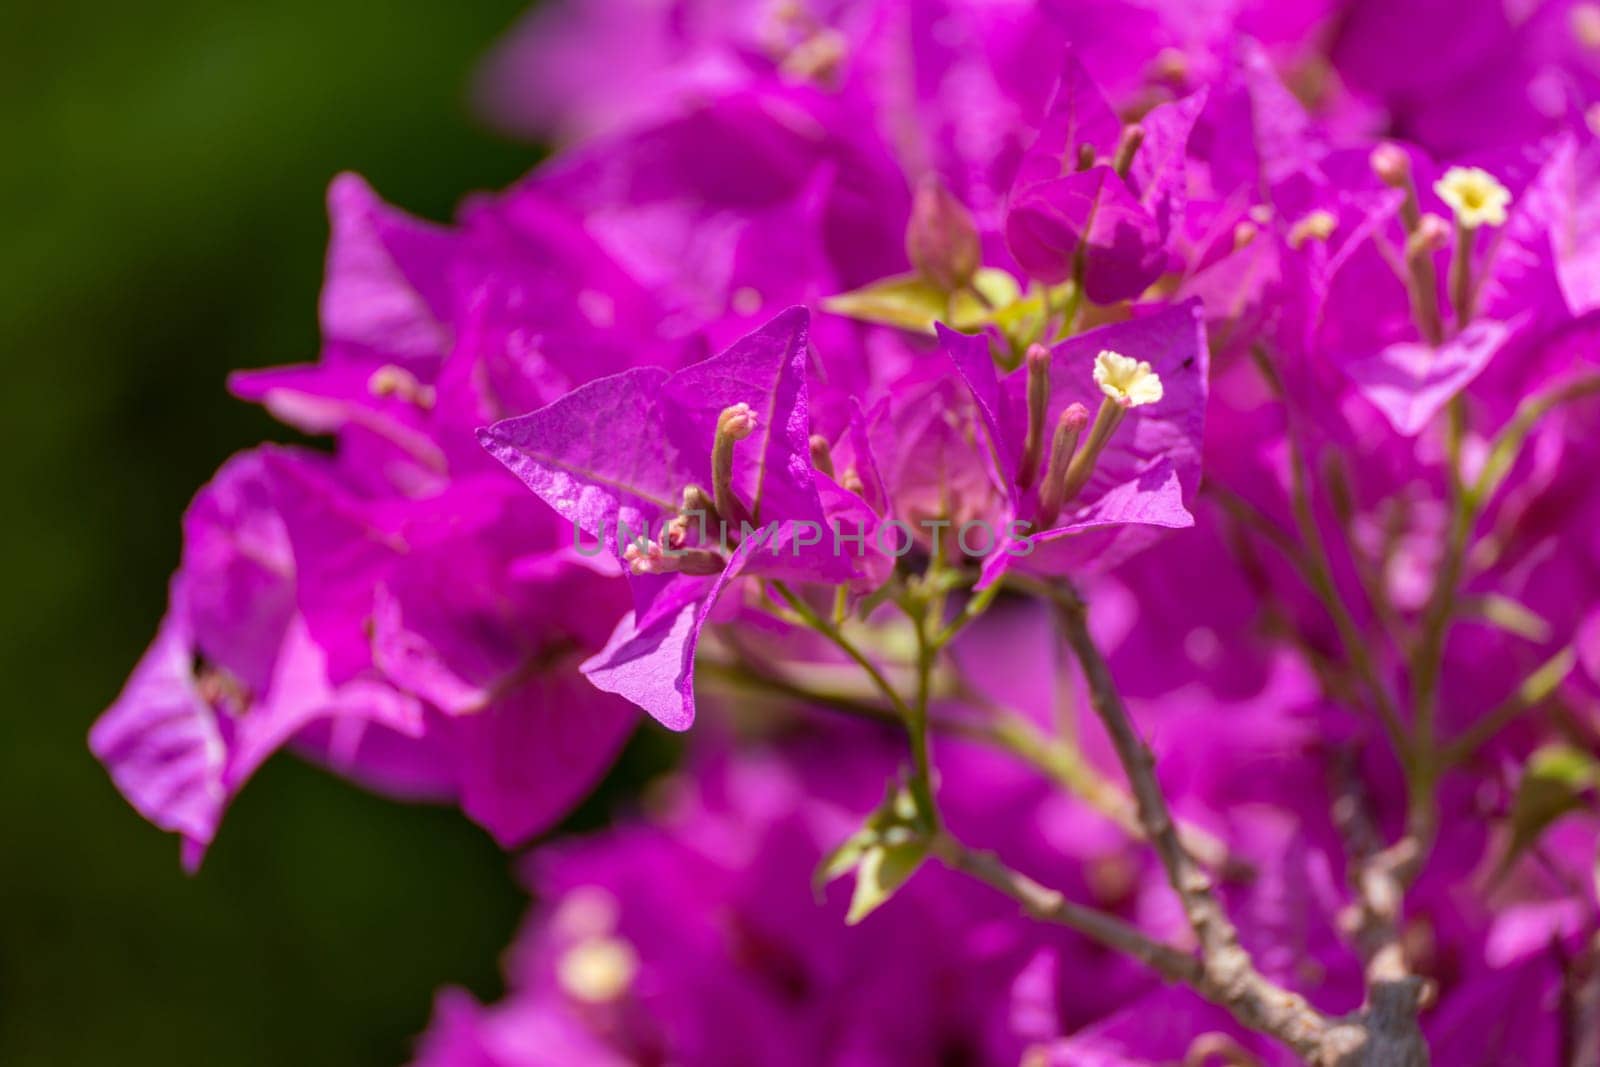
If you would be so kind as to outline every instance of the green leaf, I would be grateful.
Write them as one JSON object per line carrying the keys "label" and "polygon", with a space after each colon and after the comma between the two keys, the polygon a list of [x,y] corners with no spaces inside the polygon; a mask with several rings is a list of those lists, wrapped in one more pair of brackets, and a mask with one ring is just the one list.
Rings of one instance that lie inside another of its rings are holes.
{"label": "green leaf", "polygon": [[847,925],[856,925],[888,900],[915,873],[927,856],[927,844],[920,838],[895,845],[880,845],[869,849],[863,857],[857,869],[855,886],[846,920]]}
{"label": "green leaf", "polygon": [[[1004,308],[1017,302],[1022,297],[1022,289],[1016,278],[1004,270],[993,268],[980,269],[974,279],[973,287],[992,308]],[[971,297],[969,293],[968,303],[958,307],[958,314],[964,306],[980,310],[983,302]]]}
{"label": "green leaf", "polygon": [[1591,805],[1590,793],[1600,784],[1600,762],[1583,750],[1564,745],[1551,745],[1538,750],[1530,757],[1513,800],[1510,816],[1511,837],[1495,877],[1502,878],[1516,860],[1546,829],[1563,816]]}
{"label": "green leaf", "polygon": [[909,274],[884,279],[857,290],[829,298],[823,302],[824,310],[858,320],[932,334],[935,322],[949,318],[950,301],[946,294],[919,275]]}
{"label": "green leaf", "polygon": [[1462,606],[1463,612],[1477,617],[1503,631],[1536,643],[1542,643],[1550,639],[1551,627],[1548,621],[1526,606],[1511,598],[1492,593],[1483,597],[1466,601]]}
{"label": "green leaf", "polygon": [[856,881],[846,922],[851,925],[858,923],[887,900],[916,870],[928,854],[927,842],[919,825],[915,797],[903,786],[891,781],[884,800],[865,820],[863,826],[824,858],[814,875],[813,888],[820,899],[823,885],[855,870]]}
{"label": "green leaf", "polygon": [[859,865],[867,852],[876,843],[878,836],[876,831],[868,827],[858,831],[823,858],[813,876],[813,892],[820,899],[824,886],[847,873]]}
{"label": "green leaf", "polygon": [[823,302],[824,310],[862,321],[901,328],[932,335],[936,322],[944,322],[953,328],[969,332],[980,329],[1020,301],[1021,289],[1015,278],[1004,270],[989,268],[978,271],[971,289],[949,294],[918,274],[904,274],[883,279],[856,290],[829,298]]}

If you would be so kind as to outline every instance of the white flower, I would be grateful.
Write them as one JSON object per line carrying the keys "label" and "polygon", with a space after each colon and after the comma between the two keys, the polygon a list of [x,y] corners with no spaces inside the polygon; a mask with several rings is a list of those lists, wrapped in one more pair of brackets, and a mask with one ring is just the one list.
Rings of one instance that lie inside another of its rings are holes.
{"label": "white flower", "polygon": [[1503,225],[1506,220],[1506,208],[1511,200],[1511,193],[1492,175],[1477,167],[1452,167],[1434,185],[1434,191],[1452,210],[1458,223],[1466,229],[1474,229],[1485,224],[1496,226]]}
{"label": "white flower", "polygon": [[1097,355],[1093,372],[1095,381],[1106,396],[1127,408],[1142,406],[1160,401],[1163,396],[1163,384],[1148,362],[1136,360],[1109,350],[1103,350]]}

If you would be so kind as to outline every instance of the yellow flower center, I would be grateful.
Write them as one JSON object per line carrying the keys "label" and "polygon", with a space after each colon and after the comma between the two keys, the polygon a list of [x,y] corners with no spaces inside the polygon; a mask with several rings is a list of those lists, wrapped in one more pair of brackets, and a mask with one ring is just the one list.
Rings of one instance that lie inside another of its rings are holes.
{"label": "yellow flower center", "polygon": [[1493,175],[1477,167],[1452,167],[1434,184],[1434,191],[1452,210],[1459,225],[1469,230],[1485,224],[1497,226],[1504,224],[1511,194]]}
{"label": "yellow flower center", "polygon": [[1097,355],[1093,373],[1095,381],[1104,395],[1126,408],[1138,407],[1160,401],[1163,396],[1163,386],[1160,378],[1148,362],[1137,360],[1109,350],[1103,350]]}

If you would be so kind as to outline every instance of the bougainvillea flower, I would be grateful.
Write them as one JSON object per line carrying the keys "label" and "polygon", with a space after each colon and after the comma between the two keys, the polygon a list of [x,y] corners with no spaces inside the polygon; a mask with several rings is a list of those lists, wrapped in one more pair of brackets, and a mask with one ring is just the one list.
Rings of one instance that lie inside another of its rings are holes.
{"label": "bougainvillea flower", "polygon": [[[1329,57],[1350,91],[1378,101],[1394,131],[1439,153],[1462,154],[1499,148],[1581,125],[1584,107],[1600,93],[1595,56],[1600,27],[1584,0],[1557,0],[1525,5],[1448,8],[1421,2],[1388,5],[1368,0],[1346,4],[1344,27]],[[1447,29],[1450,46],[1414,50],[1412,43]]]}
{"label": "bougainvillea flower", "polygon": [[470,197],[446,226],[406,217],[350,175],[336,179],[317,362],[236,375],[231,387],[332,449],[264,448],[228,462],[186,517],[184,555],[158,639],[90,738],[121,791],[198,861],[232,795],[270,752],[288,745],[381,792],[456,803],[508,848],[552,825],[604,771],[643,711],[678,731],[701,719],[684,763],[611,827],[537,850],[528,880],[539,897],[497,1005],[446,992],[418,1056],[426,1067],[633,1063],[799,1064],[1347,1062],[1327,1034],[1403,1043],[1397,1062],[1588,1062],[1599,1045],[1600,935],[1591,886],[1600,723],[1600,526],[1595,198],[1600,162],[1600,5],[1574,0],[1460,7],[1424,0],[1037,0],[603,0],[547,4],[510,38],[479,85],[501,123],[562,144],[509,190]]}
{"label": "bougainvillea flower", "polygon": [[[814,741],[790,750],[711,760],[675,779],[666,809],[615,834],[541,849],[526,868],[543,901],[510,958],[506,999],[481,1009],[453,991],[441,999],[419,1066],[454,1067],[475,1061],[448,1056],[456,1048],[489,1048],[498,1067],[532,1067],[586,1035],[608,1054],[633,1063],[648,1050],[707,1066],[744,1063],[751,1047],[768,1048],[763,1061],[779,1065],[839,1062],[886,1067],[968,1053],[990,1063],[1017,1060],[1026,1045],[1013,1028],[1011,985],[1038,948],[1014,910],[931,869],[908,886],[903,907],[851,927],[841,923],[846,895],[831,891],[821,907],[808,886],[811,871],[837,832],[850,826],[852,809],[871,798],[874,779],[891,755],[881,733],[825,727]],[[1051,938],[1050,953],[1068,971],[1095,967],[1104,988],[1143,990],[1150,981],[1099,950]],[[991,803],[987,826],[1026,816],[1038,788],[1002,805]],[[550,1047],[512,1040],[511,1031],[567,1036]],[[664,907],[683,921],[661,922]]]}
{"label": "bougainvillea flower", "polygon": [[1012,190],[1005,225],[1007,246],[1027,275],[1048,283],[1079,280],[1090,300],[1104,304],[1137,296],[1159,276],[1167,264],[1166,243],[1182,201],[1185,146],[1204,97],[1158,107],[1148,118],[1152,153],[1140,163],[1145,125],[1124,128],[1074,56],[1069,55],[1037,139],[1025,154]]}
{"label": "bougainvillea flower", "polygon": [[[726,351],[674,374],[641,369],[591,383],[545,409],[494,425],[480,435],[484,446],[564,518],[629,566],[635,591],[635,612],[623,621],[603,655],[585,665],[595,684],[627,696],[671,728],[685,729],[694,721],[693,652],[710,608],[728,581],[742,572],[838,583],[860,574],[861,559],[835,551],[812,466],[806,383],[808,314],[798,307],[782,314]],[[694,512],[689,541],[671,545],[670,520]],[[685,490],[695,490],[711,504],[709,528],[700,526],[709,509],[685,509]],[[730,466],[719,474],[715,455],[724,445],[731,450]],[[727,427],[732,412],[740,417],[737,433]],[[633,539],[644,537],[646,556]]]}
{"label": "bougainvillea flower", "polygon": [[[366,498],[322,472],[288,469],[281,473],[280,509],[297,557],[307,561],[299,570],[298,602],[335,673],[377,671],[389,684],[435,711],[417,745],[434,752],[446,794],[498,839],[511,845],[546,827],[579,799],[607,768],[637,719],[627,704],[585,685],[574,667],[602,645],[614,619],[626,608],[626,597],[611,579],[573,558],[554,521],[511,480],[493,471],[459,481],[444,493],[417,501]],[[357,744],[343,769],[361,776],[362,752]]]}
{"label": "bougainvillea flower", "polygon": [[[185,545],[181,568],[173,580],[167,618],[121,695],[90,732],[90,746],[132,805],[157,826],[182,835],[185,866],[196,868],[215,835],[228,802],[266,758],[312,721],[325,718],[373,721],[399,733],[418,734],[423,726],[421,705],[387,685],[372,670],[336,677],[295,603],[295,562],[281,516],[274,507],[273,473],[261,452],[236,455],[196,497],[184,519]],[[282,463],[308,462],[289,454]]]}
{"label": "bougainvillea flower", "polygon": [[942,343],[970,388],[983,418],[1000,484],[1010,487],[1009,513],[997,528],[1008,529],[1011,518],[1035,524],[1027,538],[1035,551],[1024,556],[1003,548],[989,556],[984,579],[991,582],[1012,565],[1044,572],[1076,572],[1113,566],[1147,546],[1160,529],[1193,525],[1189,509],[1199,485],[1209,358],[1198,304],[1191,303],[1085,333],[1052,347],[1047,356],[1048,399],[1041,426],[1054,427],[1074,404],[1086,414],[1105,407],[1115,389],[1095,380],[1097,354],[1109,352],[1148,364],[1147,373],[1159,380],[1159,397],[1153,402],[1132,401],[1077,495],[1056,515],[1038,523],[1042,485],[1018,487],[1018,476],[1029,428],[1028,367],[998,380],[987,338],[943,332]]}

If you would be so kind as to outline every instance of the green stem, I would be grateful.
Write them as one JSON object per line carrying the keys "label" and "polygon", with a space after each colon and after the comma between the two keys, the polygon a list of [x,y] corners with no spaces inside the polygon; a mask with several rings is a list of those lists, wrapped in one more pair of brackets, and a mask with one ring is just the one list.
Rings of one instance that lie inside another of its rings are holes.
{"label": "green stem", "polygon": [[872,660],[839,629],[820,615],[806,602],[782,582],[772,581],[771,585],[805,625],[819,632],[861,667],[876,688],[887,699],[902,722],[909,723],[913,716],[911,708]]}
{"label": "green stem", "polygon": [[1465,401],[1458,395],[1449,404],[1446,445],[1448,474],[1450,489],[1450,513],[1445,548],[1434,587],[1424,611],[1417,644],[1412,659],[1414,722],[1412,740],[1412,761],[1429,770],[1436,762],[1438,694],[1443,668],[1444,645],[1456,613],[1468,545],[1480,509],[1474,494],[1467,491],[1462,478],[1461,460],[1466,430]]}
{"label": "green stem", "polygon": [[1474,314],[1474,290],[1471,273],[1473,248],[1477,230],[1462,225],[1458,220],[1456,227],[1455,244],[1449,275],[1451,299],[1455,314],[1455,328],[1458,333],[1466,328]]}
{"label": "green stem", "polygon": [[961,613],[945,627],[931,638],[931,643],[935,652],[940,651],[950,644],[965,627],[982,616],[987,610],[1003,587],[1003,582],[996,580],[969,598]]}
{"label": "green stem", "polygon": [[1537,424],[1551,411],[1566,403],[1600,393],[1600,374],[1591,373],[1566,382],[1523,400],[1510,423],[1497,435],[1490,447],[1488,458],[1470,492],[1474,505],[1480,507],[1488,503],[1499,489],[1515,463],[1527,438]]}
{"label": "green stem", "polygon": [[1061,323],[1053,339],[1057,343],[1072,336],[1075,332],[1081,312],[1084,295],[1082,280],[1078,277],[1075,267],[1075,274],[1069,285],[1069,289],[1066,299],[1060,309]]}
{"label": "green stem", "polygon": [[[1303,565],[1303,575],[1334,623],[1346,656],[1369,692],[1378,716],[1396,752],[1404,760],[1406,751],[1405,732],[1396,703],[1380,676],[1365,639],[1338,590],[1329,553],[1317,522],[1309,485],[1309,467],[1298,433],[1286,410],[1286,439],[1289,451],[1291,510],[1304,551],[1297,554]],[[1258,368],[1280,398],[1284,396],[1281,380],[1261,349],[1251,349]]]}
{"label": "green stem", "polygon": [[925,625],[919,623],[916,698],[909,704],[888,680],[874,662],[832,622],[821,615],[796,593],[780,581],[772,581],[771,586],[805,624],[827,638],[864,670],[876,689],[884,695],[907,730],[910,738],[914,762],[913,776],[910,787],[929,832],[938,830],[939,819],[931,785],[931,764],[928,747],[928,706],[931,693],[931,676],[935,654],[928,648]]}
{"label": "green stem", "polygon": [[917,627],[917,664],[915,697],[911,707],[911,718],[907,721],[913,760],[913,770],[909,786],[927,825],[935,831],[939,829],[940,819],[932,787],[932,770],[929,746],[929,707],[932,671],[937,654],[929,635],[929,619],[933,618],[930,606],[923,621]]}
{"label": "green stem", "polygon": [[1440,758],[1441,765],[1447,768],[1461,765],[1470,759],[1502,730],[1522,715],[1547,700],[1576,665],[1576,651],[1570,645],[1563,648],[1529,675],[1506,700],[1475,722],[1445,748]]}

